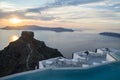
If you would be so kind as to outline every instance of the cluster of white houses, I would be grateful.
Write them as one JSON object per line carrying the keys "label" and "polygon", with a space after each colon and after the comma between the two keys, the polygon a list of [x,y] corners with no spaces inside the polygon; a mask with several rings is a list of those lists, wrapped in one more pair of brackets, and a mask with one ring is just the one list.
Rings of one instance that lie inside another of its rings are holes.
{"label": "cluster of white houses", "polygon": [[85,51],[77,52],[73,53],[73,57],[72,59],[68,59],[63,57],[58,57],[45,60],[39,62],[39,69],[48,68],[63,68],[68,67],[66,68],[71,67],[76,67],[83,68],[90,67],[103,64],[115,61],[120,60],[119,57],[120,59],[120,51],[115,49],[107,48],[103,48],[99,49],[95,49],[97,50],[95,52],[89,51]]}

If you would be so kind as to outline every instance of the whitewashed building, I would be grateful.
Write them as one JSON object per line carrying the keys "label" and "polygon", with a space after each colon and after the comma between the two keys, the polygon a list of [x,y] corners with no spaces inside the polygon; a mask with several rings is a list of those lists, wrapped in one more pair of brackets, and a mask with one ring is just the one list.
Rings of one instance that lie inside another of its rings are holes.
{"label": "whitewashed building", "polygon": [[[104,64],[107,63],[113,62],[119,60],[120,55],[120,51],[115,49],[107,48],[102,48],[100,49],[96,49],[96,50],[95,52],[89,51],[85,51],[77,52],[73,53],[73,58],[71,59],[64,58],[62,57],[58,57],[45,60],[39,62],[39,69],[48,68],[65,68],[72,67],[72,68],[76,67],[80,68],[91,67]],[[118,56],[119,56],[118,58],[117,56]]]}

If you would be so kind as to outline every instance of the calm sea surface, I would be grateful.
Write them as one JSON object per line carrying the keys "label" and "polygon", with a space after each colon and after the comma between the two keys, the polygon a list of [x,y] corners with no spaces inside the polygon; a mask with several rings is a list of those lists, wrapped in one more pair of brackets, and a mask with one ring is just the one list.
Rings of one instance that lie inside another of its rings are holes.
{"label": "calm sea surface", "polygon": [[[120,38],[118,38],[106,36],[99,35],[98,33],[103,32],[111,32],[111,30],[108,31],[104,30],[106,31],[102,30],[101,31],[91,30],[84,30],[80,31],[78,30],[74,32],[59,32],[47,31],[35,30],[31,30],[34,32],[36,40],[40,40],[45,42],[47,46],[54,48],[57,48],[65,57],[70,58],[72,57],[72,53],[83,50],[90,50],[94,51],[96,48],[100,48],[104,47],[120,49]],[[20,30],[0,30],[0,50],[1,50],[8,45],[10,41],[11,41],[18,36],[18,37],[20,36],[22,31]],[[119,32],[119,30],[112,30],[112,32]]]}

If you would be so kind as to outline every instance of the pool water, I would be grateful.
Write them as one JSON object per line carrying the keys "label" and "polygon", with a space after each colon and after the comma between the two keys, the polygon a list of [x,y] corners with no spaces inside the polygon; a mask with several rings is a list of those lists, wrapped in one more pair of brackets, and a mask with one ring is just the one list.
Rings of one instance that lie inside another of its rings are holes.
{"label": "pool water", "polygon": [[0,80],[5,80],[3,79],[8,80],[120,80],[120,62],[113,62],[111,63],[110,63],[103,65],[95,67],[84,69],[71,69],[73,68],[69,69],[51,69],[41,70],[43,71],[39,70],[38,70],[30,72],[24,73],[24,72],[17,75],[12,76],[12,77],[10,76],[2,78]]}

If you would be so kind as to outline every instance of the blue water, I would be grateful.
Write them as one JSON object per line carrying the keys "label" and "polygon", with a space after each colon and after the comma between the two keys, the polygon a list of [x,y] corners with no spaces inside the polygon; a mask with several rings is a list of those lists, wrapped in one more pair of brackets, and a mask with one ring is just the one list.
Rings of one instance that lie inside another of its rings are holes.
{"label": "blue water", "polygon": [[34,72],[32,73],[22,74],[18,76],[15,76],[4,80],[120,80],[120,62],[115,62],[107,64],[92,68],[84,69],[49,69],[41,71]]}

